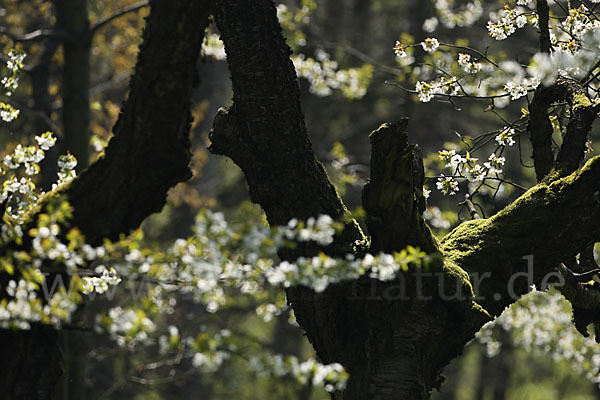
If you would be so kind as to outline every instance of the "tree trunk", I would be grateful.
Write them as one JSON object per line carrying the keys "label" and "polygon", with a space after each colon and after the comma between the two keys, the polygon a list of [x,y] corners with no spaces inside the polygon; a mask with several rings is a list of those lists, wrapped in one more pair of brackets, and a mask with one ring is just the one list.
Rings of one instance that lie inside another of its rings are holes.
{"label": "tree trunk", "polygon": [[[190,95],[197,79],[196,65],[208,20],[210,0],[154,0],[151,4],[151,13],[148,19],[134,75],[131,80],[129,96],[123,107],[119,120],[114,128],[115,136],[110,142],[103,157],[68,186],[61,189],[58,198],[68,200],[73,208],[72,226],[79,227],[89,243],[99,243],[104,237],[113,239],[137,227],[146,216],[161,209],[165,202],[167,189],[191,176],[188,166],[189,159]],[[55,386],[61,373],[61,351],[57,333],[52,327],[34,325],[30,331],[0,330],[0,357],[3,361],[4,372],[0,376],[0,384],[9,399],[49,399],[53,397]],[[44,199],[50,202],[58,194],[53,194]]]}
{"label": "tree trunk", "polygon": [[89,162],[89,145],[90,135],[89,131],[90,111],[89,101],[91,36],[89,32],[90,23],[88,17],[87,0],[55,0],[57,20],[57,26],[66,34],[63,43],[63,50],[64,58],[61,85],[63,121],[63,141],[61,148],[63,153],[68,151],[78,159],[78,171],[85,169]]}
{"label": "tree trunk", "polygon": [[[49,92],[51,73],[51,61],[60,44],[60,40],[56,37],[49,37],[43,45],[43,49],[38,61],[30,72],[32,89],[33,108],[37,115],[34,125],[35,133],[38,134],[47,131],[54,131],[54,125],[51,121],[52,105],[52,101]],[[48,191],[56,181],[57,177],[58,148],[53,148],[46,152],[46,156],[41,165],[41,187],[44,191]],[[60,132],[53,132],[58,135]]]}
{"label": "tree trunk", "polygon": [[[522,257],[532,253],[536,261],[532,279],[536,284],[566,256],[574,255],[600,235],[600,158],[593,159],[580,171],[557,181],[540,184],[492,218],[464,223],[439,243],[432,236],[421,215],[424,207],[422,158],[418,147],[409,145],[404,130],[406,122],[384,125],[372,134],[371,180],[362,194],[371,240],[370,246],[355,221],[347,219],[346,210],[312,151],[304,126],[295,73],[276,17],[275,8],[271,0],[216,0],[214,15],[225,45],[234,89],[233,105],[216,116],[210,136],[212,152],[230,157],[244,172],[248,182],[251,199],[262,206],[270,224],[285,224],[288,220],[326,214],[345,221],[345,229],[325,251],[338,256],[351,252],[359,256],[368,250],[373,253],[398,251],[411,244],[430,254],[423,268],[412,268],[392,282],[379,282],[367,278],[331,285],[321,294],[302,287],[290,288],[287,294],[299,322],[323,362],[341,362],[351,374],[347,389],[331,396],[336,399],[428,400],[430,391],[441,383],[441,370],[459,354],[482,326],[529,289],[529,283],[520,281],[511,288],[513,274],[526,271]],[[281,258],[292,259],[300,255],[309,256],[320,250],[308,245],[281,253]],[[492,277],[481,282],[481,274],[488,274]]]}

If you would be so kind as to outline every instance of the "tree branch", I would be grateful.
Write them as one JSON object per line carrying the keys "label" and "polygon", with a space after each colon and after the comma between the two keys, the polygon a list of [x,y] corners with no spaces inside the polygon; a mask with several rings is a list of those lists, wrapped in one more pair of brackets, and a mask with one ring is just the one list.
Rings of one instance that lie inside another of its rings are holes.
{"label": "tree branch", "polygon": [[101,19],[93,24],[90,28],[88,33],[91,38],[97,31],[107,24],[120,17],[139,10],[149,5],[151,3],[147,0],[145,0],[138,3],[128,6],[116,11],[112,14],[106,17]]}
{"label": "tree branch", "polygon": [[[600,108],[600,106],[593,105],[587,96],[585,88],[577,81],[566,77],[559,77],[553,85],[549,87],[538,88],[529,107],[530,117],[527,128],[530,134],[533,150],[533,157],[537,180],[541,181],[554,169],[562,177],[574,172],[578,167],[585,154],[585,145],[588,134]],[[569,104],[571,113],[561,148],[555,163],[554,155],[552,151],[552,140],[553,128],[549,118],[548,108],[554,103],[560,101],[565,101]]]}
{"label": "tree branch", "polygon": [[[444,238],[442,244],[444,255],[470,274],[491,273],[491,277],[483,281],[480,286],[482,299],[480,303],[490,314],[497,315],[507,306],[516,300],[511,294],[508,284],[515,273],[526,271],[522,257],[533,255],[533,283],[537,284],[564,259],[573,257],[600,236],[600,155],[588,161],[582,169],[564,178],[551,182],[543,182],[532,188],[509,206],[491,218],[469,221],[462,224]],[[518,287],[513,288],[516,295],[520,295],[528,291],[528,284],[521,282]]]}
{"label": "tree branch", "polygon": [[554,86],[548,88],[538,87],[529,106],[530,115],[527,129],[529,133],[532,144],[534,165],[536,173],[537,180],[540,181],[550,172],[554,163],[554,155],[552,151],[552,140],[553,128],[549,116],[548,109],[554,100]]}
{"label": "tree branch", "polygon": [[42,40],[49,38],[58,38],[63,39],[67,36],[65,32],[61,30],[53,29],[40,29],[24,34],[16,34],[5,27],[0,27],[0,34],[7,36],[11,39],[16,42],[32,42]]}
{"label": "tree branch", "polygon": [[94,242],[104,237],[113,238],[138,226],[146,216],[161,209],[164,204],[167,190],[178,182],[188,179],[191,175],[188,166],[189,159],[190,95],[197,79],[196,65],[208,20],[210,0],[156,0],[151,3],[151,14],[148,19],[134,74],[131,81],[129,97],[123,106],[121,114],[113,130],[115,134],[105,152],[105,156],[93,165],[76,180],[67,191],[67,196],[74,209],[74,224],[80,228],[88,240]]}
{"label": "tree branch", "polygon": [[[317,160],[307,135],[302,113],[296,74],[290,58],[291,50],[285,42],[278,23],[274,4],[269,0],[248,1],[216,0],[214,10],[214,15],[225,46],[234,90],[233,105],[229,110],[221,110],[215,121],[210,137],[211,142],[210,151],[216,154],[226,155],[242,168],[247,178],[252,200],[263,207],[270,224],[285,224],[292,218],[306,219],[319,214],[327,214],[334,218],[344,217],[348,212],[329,180],[321,163]],[[346,232],[351,243],[355,240],[361,240],[363,236],[356,222],[350,222]]]}
{"label": "tree branch", "polygon": [[540,39],[539,37],[540,45],[540,51],[545,53],[549,53],[553,50],[550,38],[549,23],[549,8],[547,0],[537,0],[537,12],[539,17]]}
{"label": "tree branch", "polygon": [[566,92],[566,98],[571,108],[571,113],[569,121],[560,151],[557,157],[555,168],[560,172],[560,176],[565,176],[575,171],[584,157],[585,153],[585,146],[588,135],[600,109],[600,106],[593,104],[588,98],[584,87],[574,80],[565,80]]}

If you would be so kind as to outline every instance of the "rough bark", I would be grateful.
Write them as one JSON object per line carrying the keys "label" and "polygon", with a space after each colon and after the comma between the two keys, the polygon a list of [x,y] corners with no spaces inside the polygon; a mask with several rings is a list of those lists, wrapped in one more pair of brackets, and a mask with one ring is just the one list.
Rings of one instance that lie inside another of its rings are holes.
{"label": "rough bark", "polygon": [[[167,189],[191,176],[188,166],[190,158],[188,134],[191,120],[189,111],[191,91],[196,80],[196,65],[209,15],[210,1],[188,0],[156,0],[152,2],[134,75],[131,80],[129,97],[123,107],[119,120],[114,129],[115,135],[102,157],[69,186],[56,193],[49,194],[47,200],[58,195],[69,201],[73,209],[74,217],[71,223],[83,232],[89,242],[96,243],[105,237],[115,239],[121,233],[127,233],[138,226],[146,216],[161,209],[165,202]],[[0,357],[3,361],[4,373],[0,375],[0,383],[6,396],[12,399],[50,399],[60,372],[60,351],[57,333],[48,326],[34,326],[31,331],[0,330]]]}
{"label": "rough bark", "polygon": [[[363,195],[373,251],[395,251],[409,244],[421,246],[432,254],[431,261],[424,270],[413,268],[393,282],[385,283],[365,278],[333,285],[319,295],[299,286],[288,291],[288,299],[320,358],[325,362],[341,362],[352,376],[345,391],[332,396],[337,399],[427,399],[432,388],[440,385],[442,368],[458,354],[481,326],[528,290],[528,282],[517,282],[514,296],[509,296],[509,284],[514,273],[524,271],[522,257],[533,253],[535,262],[533,283],[537,283],[561,260],[585,248],[600,232],[600,159],[592,159],[583,169],[561,179],[541,183],[494,217],[465,223],[447,236],[439,247],[444,257],[443,263],[435,255],[438,245],[422,221],[422,162],[416,147],[409,146],[400,125],[391,124],[374,131],[371,180]],[[252,199],[263,207],[271,224],[283,224],[293,217],[304,218],[323,213],[339,218],[344,216],[345,209],[311,150],[304,126],[294,69],[289,59],[289,51],[277,23],[274,5],[270,0],[216,0],[215,16],[225,44],[234,90],[234,105],[229,109],[222,109],[215,119],[211,136],[211,151],[228,156],[245,172]],[[353,250],[358,253],[365,251],[363,238],[355,223],[348,221],[345,232],[328,251],[333,254]],[[554,159],[550,152],[542,177],[553,167]],[[492,277],[479,283],[477,274],[489,273]],[[394,296],[391,290],[405,288],[404,296]],[[298,253],[281,255],[291,257],[314,249],[300,248]],[[542,104],[546,121],[548,101]]]}
{"label": "rough bark", "polygon": [[[530,113],[528,128],[532,142],[534,163],[537,180],[540,181],[548,176],[550,180],[568,175],[577,169],[584,157],[587,138],[600,107],[592,103],[587,96],[585,88],[578,81],[560,76],[552,86],[537,89],[529,107]],[[549,109],[552,103],[565,102],[570,106],[570,117],[566,127],[561,147],[555,160],[554,154],[552,150],[552,140],[553,128],[549,118]]]}
{"label": "rough bark", "polygon": [[[323,166],[316,160],[306,133],[295,72],[290,57],[291,51],[286,44],[277,20],[273,18],[275,7],[270,0],[253,1],[215,1],[215,18],[225,44],[234,90],[233,106],[228,110],[220,110],[211,137],[211,151],[218,154],[225,154],[232,158],[244,171],[248,182],[252,199],[263,207],[271,224],[284,224],[293,217],[306,218],[320,214],[328,214],[336,218],[345,214],[346,210],[326,176]],[[299,190],[310,192],[310,196],[296,196]],[[356,226],[354,235],[358,240],[361,236]]]}
{"label": "rough bark", "polygon": [[437,250],[433,237],[422,217],[425,206],[425,199],[423,195],[424,171],[422,155],[418,146],[408,144],[408,135],[405,131],[408,121],[404,119],[394,124],[384,124],[369,136],[372,147],[371,162],[371,179],[364,187],[362,199],[367,216],[367,223],[371,237],[370,251],[374,253],[398,251],[408,245],[418,247],[425,251],[430,252]]}
{"label": "rough bark", "polygon": [[[129,96],[122,108],[120,116],[113,130],[114,134],[102,158],[91,166],[80,178],[73,182],[67,193],[68,199],[74,208],[74,224],[81,229],[89,241],[96,241],[104,237],[113,238],[138,226],[146,216],[161,209],[165,202],[167,190],[176,184],[191,177],[188,165],[191,156],[188,135],[191,122],[190,107],[190,97],[197,78],[196,65],[208,20],[210,1],[197,1],[185,0],[171,1],[157,0],[151,3],[151,14],[148,18],[134,74],[131,79]],[[94,207],[89,207],[90,191],[94,191]]]}
{"label": "rough bark", "polygon": [[[216,1],[215,17],[225,43],[234,87],[234,105],[228,110],[221,110],[215,119],[211,139],[213,152],[231,157],[246,174],[252,199],[262,205],[271,224],[283,224],[293,217],[304,218],[325,213],[337,218],[344,215],[345,209],[311,150],[302,119],[295,73],[271,1]],[[348,390],[337,394],[337,398],[423,398],[431,388],[439,383],[439,371],[455,354],[456,348],[435,353],[421,344],[429,341],[445,343],[448,328],[454,326],[452,331],[463,345],[472,335],[471,325],[459,323],[466,318],[474,318],[470,312],[460,313],[465,305],[454,303],[448,307],[438,307],[437,303],[414,301],[406,305],[399,301],[386,301],[382,294],[390,287],[371,280],[337,285],[318,295],[304,288],[288,290],[288,297],[302,326],[324,362],[342,362],[349,370],[352,376]],[[385,153],[386,145],[381,146],[381,168],[375,168],[381,175],[381,182],[398,179],[394,187],[406,202],[398,207],[415,211],[408,217],[397,209],[398,235],[391,243],[381,243],[381,249],[398,250],[411,243],[433,248],[433,240],[410,240],[409,228],[417,225],[399,226],[414,218],[415,225],[421,219],[422,195],[422,163],[416,149],[408,146],[402,130],[387,129],[373,135],[373,140],[383,143],[397,142],[395,149],[405,152],[405,157],[396,157],[395,152]],[[385,186],[375,179],[366,196],[372,207],[371,221],[388,218],[398,204],[393,200],[388,205],[376,204]],[[350,251],[354,241],[363,239],[354,222],[347,224],[346,234],[337,241],[341,244],[334,254],[342,249]],[[404,182],[401,166],[415,175]],[[375,300],[363,298],[373,284]],[[448,280],[460,282],[460,277],[450,271]],[[480,319],[488,318],[477,310],[473,313]],[[417,190],[420,194],[416,204],[412,202]],[[387,161],[392,163],[399,162],[390,168],[385,168]],[[424,234],[429,234],[421,220]]]}

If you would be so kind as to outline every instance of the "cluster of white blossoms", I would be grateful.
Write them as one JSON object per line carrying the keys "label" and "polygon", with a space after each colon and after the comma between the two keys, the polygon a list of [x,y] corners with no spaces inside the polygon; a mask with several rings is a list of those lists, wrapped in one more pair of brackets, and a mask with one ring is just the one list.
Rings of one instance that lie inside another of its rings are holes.
{"label": "cluster of white blossoms", "polygon": [[296,356],[285,356],[278,354],[263,357],[252,357],[249,361],[249,365],[259,377],[265,377],[270,376],[281,377],[290,376],[296,379],[300,383],[304,385],[310,383],[313,385],[323,385],[328,392],[340,391],[345,388],[349,376],[341,364],[336,363],[325,365],[313,359],[309,359],[301,362]]}
{"label": "cluster of white blossoms", "polygon": [[452,177],[448,177],[443,174],[441,174],[436,183],[437,189],[441,191],[445,195],[455,195],[459,190],[459,186],[457,181]]}
{"label": "cluster of white blossoms", "polygon": [[59,328],[64,323],[70,322],[71,317],[77,306],[77,295],[71,294],[64,290],[59,290],[46,296],[45,301],[38,295],[43,277],[39,271],[32,269],[30,279],[9,280],[7,285],[4,289],[7,296],[0,301],[0,328],[16,328],[24,330],[30,329],[32,323],[36,322],[50,324]]}
{"label": "cluster of white blossoms", "polygon": [[[193,366],[206,373],[217,371],[223,364],[233,356],[242,352],[234,334],[229,329],[222,329],[214,333],[207,332],[201,327],[202,332],[193,337],[184,335],[177,327],[172,325],[167,328],[167,332],[159,337],[159,353],[164,356],[174,352],[189,357]],[[293,355],[267,354],[245,356],[251,369],[259,378],[276,377],[290,377],[305,385],[309,383],[316,386],[322,386],[329,391],[340,390],[344,389],[348,376],[343,367],[337,363],[325,365],[313,359],[302,361]],[[131,330],[132,324],[128,321],[124,321]]]}
{"label": "cluster of white blossoms", "polygon": [[512,9],[506,5],[504,11],[503,9],[504,16],[499,17],[494,12],[492,15],[493,20],[488,20],[487,27],[490,36],[497,40],[503,40],[514,33],[517,28],[522,28],[526,26],[528,22],[533,25],[537,25],[537,19],[528,11],[526,12],[520,7]]}
{"label": "cluster of white blossoms", "polygon": [[237,346],[233,340],[231,332],[227,329],[223,329],[211,335],[203,333],[194,339],[191,336],[184,340],[184,344],[193,354],[191,361],[193,366],[200,369],[205,372],[213,372],[219,369],[225,361],[231,357],[231,354],[237,350]]}
{"label": "cluster of white blossoms", "polygon": [[443,95],[454,96],[459,93],[459,87],[456,80],[454,79],[449,80],[442,76],[438,80],[429,82],[419,81],[416,83],[415,88],[421,102],[428,102],[432,100],[435,95]]}
{"label": "cluster of white blossoms", "polygon": [[[494,107],[501,108],[532,93],[539,85],[550,86],[560,75],[580,80],[584,77],[589,77],[591,67],[597,63],[600,46],[600,20],[584,4],[566,11],[563,15],[552,15],[549,21],[550,39],[554,51],[550,53],[536,53],[527,61],[500,60],[494,63],[492,53],[487,50],[483,53],[463,46],[459,43],[444,43],[436,38],[428,38],[421,43],[406,45],[397,40],[393,49],[401,65],[408,65],[415,61],[410,48],[419,46],[427,53],[424,64],[414,69],[417,79],[414,90],[421,102],[430,102],[435,96],[446,97],[458,97],[488,99],[493,100]],[[533,2],[517,1],[516,6],[506,5],[504,9],[490,14],[488,29],[491,36],[499,41],[505,39],[518,29],[529,25],[538,27],[538,16]],[[458,58],[452,63],[448,64],[442,54],[447,54]],[[449,8],[448,1],[437,1],[439,7]],[[469,51],[456,54],[454,49],[464,49]],[[443,13],[438,11],[438,18],[444,23]],[[590,80],[591,87],[597,87],[598,83]]]}
{"label": "cluster of white blossoms", "polygon": [[[550,31],[550,39],[551,43],[559,53],[562,52],[573,55],[587,47],[583,43],[585,36],[596,31],[600,28],[600,20],[595,16],[594,11],[589,9],[584,3],[578,7],[565,10],[565,15],[559,16],[552,15],[548,22]],[[491,19],[488,23],[488,30],[491,36],[497,40],[503,40],[515,32],[517,28],[522,28],[528,24],[538,28],[538,23],[539,17],[534,9],[535,5],[531,1],[525,2],[521,1],[517,1],[517,7],[512,8],[507,4],[501,12],[505,15],[499,18],[498,13],[491,13]],[[523,7],[520,6],[528,6],[528,9]],[[592,1],[592,3],[597,3],[597,1]]]}
{"label": "cluster of white blossoms", "polygon": [[373,69],[371,65],[366,64],[359,68],[339,69],[336,61],[331,59],[330,55],[322,49],[317,49],[315,53],[315,58],[310,57],[300,54],[292,56],[292,60],[296,69],[298,76],[307,80],[310,84],[309,91],[314,94],[321,97],[331,95],[336,89],[341,91],[345,97],[352,99],[358,99],[364,96],[371,79]]}
{"label": "cluster of white blossoms", "polygon": [[[45,157],[45,152],[55,145],[56,139],[51,132],[47,132],[35,137],[36,145],[28,146],[17,145],[11,154],[5,155],[2,162],[2,171],[10,176],[2,183],[2,190],[0,194],[0,201],[4,201],[10,197],[11,203],[7,205],[6,212],[14,218],[19,218],[27,209],[31,208],[44,193],[37,190],[35,183],[33,181],[32,176],[39,174],[40,170],[39,164]],[[76,174],[74,169],[77,163],[75,157],[71,155],[64,155],[59,158],[58,165],[59,167],[57,183],[53,184],[53,189],[73,179]],[[26,176],[18,178],[18,170],[22,168]]]}
{"label": "cluster of white blossoms", "polygon": [[3,121],[7,122],[11,122],[19,116],[20,110],[14,108],[9,104],[2,102],[0,102],[0,117]]}
{"label": "cluster of white blossoms", "polygon": [[12,72],[17,72],[21,70],[23,66],[23,62],[26,56],[24,52],[13,49],[11,49],[8,54],[7,64],[7,68]]}
{"label": "cluster of white blossoms", "polygon": [[515,143],[514,136],[515,138],[515,129],[511,127],[507,127],[505,126],[499,134],[495,137],[495,141],[500,145],[505,146],[513,146]]}
{"label": "cluster of white blossoms", "polygon": [[366,274],[371,278],[383,281],[389,281],[395,279],[399,273],[407,270],[410,264],[419,266],[426,255],[417,249],[410,247],[400,252],[393,254],[382,253],[377,255],[366,254],[363,258],[355,258],[350,254],[344,259],[331,258],[322,253],[318,256],[308,258],[302,257],[293,262],[284,261],[265,271],[265,277],[270,285],[287,287],[298,285],[309,287],[318,292],[322,292],[331,284],[342,281],[356,279]]}
{"label": "cluster of white blossoms", "polygon": [[479,159],[471,156],[468,151],[464,156],[456,152],[456,150],[443,150],[439,151],[439,157],[445,164],[445,168],[450,168],[451,176],[440,175],[436,184],[437,188],[445,195],[455,195],[459,190],[459,186],[456,180],[458,178],[465,179],[470,183],[484,182],[487,178],[496,178],[503,173],[503,167],[506,161],[505,157],[497,156],[496,151],[505,147],[513,146],[516,142],[514,138],[518,135],[514,127],[506,126],[497,132],[499,133],[494,137],[498,146],[497,150],[490,154],[486,162],[482,164],[478,163]]}
{"label": "cluster of white blossoms", "polygon": [[452,29],[457,26],[462,27],[467,27],[472,25],[483,15],[483,8],[481,0],[470,1],[463,5],[461,9],[455,10],[451,7],[454,2],[446,0],[435,0],[434,5],[436,9],[436,13],[444,27]]}
{"label": "cluster of white blossoms", "polygon": [[220,39],[220,35],[214,33],[209,34],[205,35],[204,40],[202,46],[202,54],[207,57],[210,57],[216,60],[226,60],[226,55],[225,48],[223,43]]}
{"label": "cluster of white blossoms", "polygon": [[23,66],[23,62],[26,56],[24,52],[13,49],[9,51],[8,56],[6,63],[7,68],[9,72],[9,75],[2,78],[1,83],[3,87],[6,91],[5,94],[10,97],[14,91],[18,88],[19,78],[19,74]]}
{"label": "cluster of white blossoms", "polygon": [[502,168],[505,163],[505,157],[499,157],[494,153],[492,153],[489,157],[487,162],[484,163],[484,167],[488,170],[490,174],[501,174],[502,172]]}
{"label": "cluster of white blossoms", "polygon": [[75,168],[77,166],[77,162],[76,157],[70,154],[60,155],[57,163],[59,170],[57,174],[58,178],[57,182],[52,185],[52,191],[59,187],[71,181],[76,177],[76,173]]}
{"label": "cluster of white blossoms", "polygon": [[104,266],[100,266],[96,268],[96,272],[100,272],[100,276],[86,277],[82,277],[83,284],[82,285],[82,293],[87,294],[94,292],[101,294],[107,291],[110,286],[116,286],[121,282],[121,278],[117,274],[116,270],[112,268],[108,271]]}
{"label": "cluster of white blossoms", "polygon": [[437,28],[439,24],[439,20],[435,17],[431,17],[431,18],[426,19],[423,24],[422,29],[426,32],[430,33],[435,31]]}
{"label": "cluster of white blossoms", "polygon": [[463,53],[459,53],[458,62],[459,65],[462,66],[465,71],[466,72],[470,74],[477,74],[482,68],[482,64],[477,62],[472,61],[471,55],[469,54]]}
{"label": "cluster of white blossoms", "polygon": [[[88,245],[81,248],[77,233],[66,233],[67,244],[60,237],[60,223],[65,221],[71,213],[67,204],[54,204],[55,209],[50,215],[40,211],[37,218],[37,226],[30,228],[27,233],[31,239],[31,248],[29,252],[9,250],[2,258],[2,271],[15,278],[10,280],[5,288],[6,295],[0,302],[0,326],[28,329],[33,322],[51,324],[58,327],[70,321],[80,299],[81,280],[76,275],[71,280],[71,286],[67,289],[60,274],[52,274],[42,273],[41,267],[49,260],[64,265],[69,273],[84,265],[92,252],[95,256],[103,256],[105,252],[97,251]],[[1,167],[2,173],[5,177],[0,194],[0,200],[6,204],[4,213],[11,218],[1,220],[0,228],[1,238],[4,243],[12,242],[21,243],[24,236],[21,217],[38,205],[38,200],[45,194],[37,189],[32,177],[40,173],[39,163],[45,158],[45,152],[51,149],[56,143],[56,139],[51,132],[46,132],[34,138],[36,144],[29,146],[17,145],[13,152],[4,156]],[[59,157],[59,176],[54,188],[71,180],[75,175],[76,159],[70,155]],[[20,71],[25,55],[11,50],[7,66],[14,77]],[[112,272],[102,280],[113,284],[120,279]],[[15,119],[18,115],[17,111],[9,118],[3,117],[4,121]],[[10,89],[14,90],[17,81],[13,80]],[[105,286],[98,282],[98,292]],[[1,107],[5,112],[10,106],[6,105]]]}
{"label": "cluster of white blossoms", "polygon": [[[9,74],[1,79],[0,83],[5,90],[5,96],[11,96],[14,91],[18,88],[19,78],[19,74],[23,66],[23,62],[26,56],[24,52],[13,49],[10,49],[6,63]],[[0,102],[0,119],[6,122],[11,122],[19,116],[20,111],[9,104],[8,103]]]}
{"label": "cluster of white blossoms", "polygon": [[286,4],[277,4],[277,15],[280,25],[285,29],[287,38],[294,46],[301,47],[306,44],[306,38],[303,32],[303,28],[311,21],[311,16],[316,6],[314,2],[310,0],[300,0],[300,6],[293,9],[290,9]]}
{"label": "cluster of white blossoms", "polygon": [[502,350],[502,344],[498,339],[498,330],[503,329],[510,332],[510,340],[518,347],[537,354],[549,357],[555,361],[566,361],[571,363],[574,370],[584,374],[591,382],[600,383],[600,345],[596,343],[592,335],[586,338],[577,332],[572,322],[572,313],[570,304],[561,294],[554,290],[543,292],[535,290],[505,310],[496,320],[485,325],[476,336],[479,341],[486,346],[489,356],[493,356]]}
{"label": "cluster of white blossoms", "polygon": [[104,327],[109,333],[112,338],[121,346],[128,346],[132,347],[138,344],[148,343],[151,339],[150,334],[155,331],[156,326],[148,316],[139,308],[134,309],[130,308],[115,307],[109,309],[108,312],[97,315],[96,320],[97,325],[95,330],[101,333],[100,327]]}
{"label": "cluster of white blossoms", "polygon": [[435,52],[439,47],[439,41],[435,38],[426,38],[422,43],[421,41],[421,45],[424,51],[431,53]]}
{"label": "cluster of white blossoms", "polygon": [[[330,257],[323,253],[313,257],[301,257],[293,261],[283,261],[276,264],[273,258],[281,247],[292,246],[294,242],[312,242],[321,246],[332,244],[334,235],[342,226],[325,215],[303,221],[293,219],[285,226],[272,229],[254,227],[243,235],[240,248],[235,252],[239,263],[234,263],[226,258],[220,250],[214,252],[205,248],[201,251],[192,243],[181,239],[176,242],[176,248],[173,252],[180,260],[178,278],[192,279],[195,286],[206,294],[222,285],[232,285],[247,293],[257,291],[267,283],[272,286],[285,287],[296,285],[303,285],[312,288],[316,291],[324,291],[330,284],[346,280],[354,279],[366,274],[375,279],[386,280],[394,279],[399,272],[407,270],[409,265],[419,266],[426,255],[417,249],[410,247],[400,252],[393,254],[366,255],[360,259],[348,254],[344,259]],[[205,212],[197,227],[197,232],[210,232],[209,240],[224,240],[221,245],[226,246],[228,241],[234,241],[234,234],[219,222],[223,220],[221,213]],[[211,231],[214,218],[218,221],[219,232]]]}
{"label": "cluster of white blossoms", "polygon": [[186,354],[190,359],[193,366],[199,369],[203,372],[215,372],[239,349],[230,330],[224,329],[212,334],[204,331],[205,327],[200,327],[203,331],[195,337],[189,336],[184,336],[176,326],[170,325],[167,330],[168,335],[164,334],[159,337],[158,341],[160,354],[165,356],[172,352],[177,352],[180,354]]}

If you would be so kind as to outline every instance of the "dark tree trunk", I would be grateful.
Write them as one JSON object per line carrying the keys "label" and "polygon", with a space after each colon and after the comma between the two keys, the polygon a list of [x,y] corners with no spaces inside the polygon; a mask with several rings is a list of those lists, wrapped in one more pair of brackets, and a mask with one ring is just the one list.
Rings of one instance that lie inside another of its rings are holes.
{"label": "dark tree trunk", "polygon": [[[105,152],[105,156],[94,164],[69,186],[62,189],[60,197],[69,201],[74,210],[73,226],[77,226],[86,236],[88,242],[97,243],[104,237],[115,239],[121,233],[127,233],[138,226],[146,216],[161,209],[165,202],[167,189],[190,177],[189,162],[190,95],[197,79],[196,65],[208,20],[210,1],[190,0],[153,0],[135,70],[131,80],[129,97],[124,105],[118,122],[114,129],[115,135]],[[0,382],[4,395],[11,399],[52,399],[61,371],[61,350],[57,332],[49,326],[35,326],[29,331],[0,330],[0,357],[3,367]],[[83,93],[70,93],[80,100]]]}
{"label": "dark tree trunk", "polygon": [[[372,133],[371,180],[363,192],[363,204],[366,211],[372,252],[401,250],[407,245],[417,246],[431,255],[424,269],[412,268],[393,282],[379,282],[364,278],[354,282],[339,283],[318,294],[302,287],[288,289],[288,299],[322,362],[342,362],[350,374],[347,390],[333,395],[335,399],[424,400],[440,384],[442,369],[463,350],[464,346],[483,325],[528,290],[528,284],[521,282],[513,288],[509,287],[511,275],[525,270],[522,256],[533,254],[536,261],[533,279],[536,284],[566,256],[574,255],[600,235],[600,159],[594,158],[579,172],[553,182],[542,183],[492,218],[464,223],[438,244],[423,221],[423,167],[419,147],[408,145],[404,122],[387,124]],[[290,50],[283,39],[272,0],[215,0],[215,18],[225,44],[234,90],[234,105],[217,113],[210,136],[212,152],[228,156],[243,169],[248,182],[251,198],[263,207],[270,224],[283,224],[292,218],[305,218],[323,213],[347,221],[344,231],[326,251],[334,256],[352,252],[360,256],[366,249],[367,242],[355,222],[345,218],[346,210],[313,153],[305,130],[294,69],[289,59]],[[314,254],[315,249],[308,246],[280,254],[284,258]],[[477,300],[473,288],[482,273],[492,276],[480,284]],[[403,296],[392,295],[399,287],[404,289]]]}
{"label": "dark tree trunk", "polygon": [[[54,125],[51,120],[52,106],[52,101],[49,91],[51,72],[51,62],[52,58],[60,46],[60,40],[56,37],[49,37],[45,42],[39,60],[30,72],[32,89],[33,108],[37,115],[34,125],[35,133],[38,134],[47,131],[55,131]],[[57,172],[58,148],[53,148],[46,152],[46,156],[42,163],[41,168],[42,177],[41,186],[43,190],[48,191],[56,181],[57,177]],[[54,132],[56,135],[60,132]]]}

